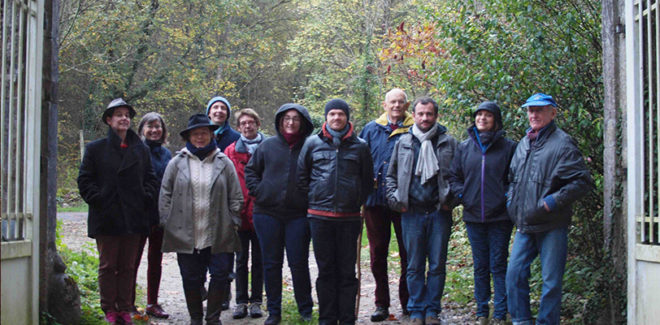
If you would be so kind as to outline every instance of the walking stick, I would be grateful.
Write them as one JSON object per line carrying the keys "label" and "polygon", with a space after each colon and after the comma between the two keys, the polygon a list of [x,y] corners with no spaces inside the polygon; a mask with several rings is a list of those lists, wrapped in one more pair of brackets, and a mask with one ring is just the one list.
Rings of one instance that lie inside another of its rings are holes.
{"label": "walking stick", "polygon": [[361,224],[360,231],[358,239],[357,252],[357,261],[356,259],[357,266],[357,270],[358,288],[356,300],[355,313],[356,319],[358,318],[360,305],[361,287],[361,262],[360,264],[361,258],[361,243],[362,235],[364,224],[364,218],[361,218]]}

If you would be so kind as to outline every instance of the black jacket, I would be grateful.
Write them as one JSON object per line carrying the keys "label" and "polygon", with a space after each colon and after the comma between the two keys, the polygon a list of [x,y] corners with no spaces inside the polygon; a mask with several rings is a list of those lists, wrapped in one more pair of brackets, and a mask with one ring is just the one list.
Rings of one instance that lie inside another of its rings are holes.
{"label": "black jacket", "polygon": [[463,220],[467,222],[477,222],[481,223],[510,220],[506,209],[506,193],[509,184],[508,177],[509,166],[516,147],[516,143],[504,137],[504,130],[496,131],[490,143],[485,146],[485,151],[483,150],[473,125],[467,130],[469,137],[457,146],[451,166],[449,179],[453,196],[463,205]]}
{"label": "black jacket", "polygon": [[88,224],[88,236],[93,238],[97,235],[149,234],[150,222],[147,212],[147,207],[157,199],[158,187],[159,183],[153,169],[148,148],[132,130],[128,130],[126,137],[128,148],[120,149],[121,138],[110,128],[107,138],[100,139],[87,144],[80,168],[78,179],[78,185],[81,196],[89,205]]}
{"label": "black jacket", "polygon": [[349,131],[341,141],[338,147],[333,144],[331,135],[325,129],[325,123],[318,135],[309,137],[306,141],[301,151],[298,163],[298,186],[308,194],[309,203],[308,214],[318,218],[335,220],[344,217],[359,219],[360,208],[373,189],[373,163],[369,148],[365,141],[355,135],[352,124]]}
{"label": "black jacket", "polygon": [[[560,129],[552,122],[539,134],[537,139],[531,144],[527,136],[522,139],[518,145],[511,163],[509,177],[510,184],[507,203],[509,215],[519,230],[524,233],[542,232],[569,225],[572,217],[572,203],[587,193],[592,185],[592,179],[573,138]],[[544,202],[551,208],[550,212],[545,211]]]}
{"label": "black jacket", "polygon": [[[275,124],[277,135],[266,139],[255,149],[254,153],[245,168],[245,181],[250,195],[255,197],[253,214],[265,214],[283,220],[292,219],[306,216],[307,204],[307,194],[296,187],[296,180],[297,162],[300,151],[304,143],[305,138],[311,134],[313,127],[310,115],[303,106],[295,104],[285,104],[277,110],[275,117]],[[279,128],[280,122],[286,111],[296,109],[304,119],[301,128],[303,135],[300,141],[290,148],[287,142],[280,132]]]}

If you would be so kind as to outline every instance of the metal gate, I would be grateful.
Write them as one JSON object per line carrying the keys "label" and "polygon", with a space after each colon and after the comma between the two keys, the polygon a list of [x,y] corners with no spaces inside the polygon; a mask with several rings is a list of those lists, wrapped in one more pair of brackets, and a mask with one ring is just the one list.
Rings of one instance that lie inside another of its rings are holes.
{"label": "metal gate", "polygon": [[656,324],[660,318],[660,309],[655,307],[660,299],[660,174],[660,54],[658,47],[660,43],[660,11],[656,0],[635,0],[626,2],[625,6],[626,44],[626,68],[627,155],[628,173],[627,177],[628,219],[628,324]]}
{"label": "metal gate", "polygon": [[38,324],[39,248],[39,189],[40,159],[41,94],[44,0],[2,0],[2,49],[0,101],[0,165],[1,227],[2,232],[1,247],[2,279],[1,324]]}

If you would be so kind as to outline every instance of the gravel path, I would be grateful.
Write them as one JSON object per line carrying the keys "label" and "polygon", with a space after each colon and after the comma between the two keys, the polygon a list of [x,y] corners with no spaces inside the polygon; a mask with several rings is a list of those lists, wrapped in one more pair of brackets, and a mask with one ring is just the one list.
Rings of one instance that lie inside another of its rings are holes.
{"label": "gravel path", "polygon": [[[170,314],[170,318],[166,320],[151,318],[149,323],[154,325],[167,324],[188,324],[189,320],[177,261],[175,253],[166,253],[163,257],[162,265],[163,271],[159,296],[159,303]],[[58,219],[62,221],[62,240],[70,249],[79,251],[87,243],[95,248],[95,242],[87,236],[87,213],[58,213]],[[368,246],[362,247],[361,269],[362,273],[360,307],[357,323],[362,324],[370,324],[369,315],[374,311],[373,296],[375,285],[374,280],[369,268],[369,259]],[[462,307],[443,304],[442,320],[446,324],[468,324],[473,317],[469,311]],[[222,313],[221,320],[226,324],[263,324],[265,317],[257,319],[248,318],[237,320],[231,319],[231,311],[235,303],[232,299],[230,310]],[[401,317],[401,310],[399,302],[396,298],[391,300],[390,312],[394,316],[392,320],[382,322],[377,324],[405,324],[407,319]],[[146,300],[146,253],[145,251],[138,273],[138,284],[144,292],[143,299]],[[390,273],[390,297],[398,297],[398,276]],[[313,286],[318,273],[312,250],[310,246],[310,269]],[[285,257],[285,265],[283,269],[283,282],[292,283]],[[318,308],[316,293],[314,287],[313,289],[314,309]],[[138,307],[144,307],[147,301],[137,301]],[[235,293],[232,281],[232,294]]]}

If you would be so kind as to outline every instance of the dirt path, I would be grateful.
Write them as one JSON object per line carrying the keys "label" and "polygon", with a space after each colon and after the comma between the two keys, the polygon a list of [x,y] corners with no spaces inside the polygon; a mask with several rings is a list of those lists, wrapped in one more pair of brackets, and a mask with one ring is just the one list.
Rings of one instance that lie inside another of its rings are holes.
{"label": "dirt path", "polygon": [[[175,253],[166,253],[163,257],[162,265],[163,269],[159,298],[159,302],[170,315],[170,319],[162,320],[151,318],[149,323],[154,325],[167,324],[188,324],[189,320],[182,288],[181,279]],[[58,213],[58,219],[62,221],[62,241],[73,250],[79,251],[87,243],[95,248],[95,242],[87,236],[86,213]],[[374,280],[369,268],[368,246],[362,248],[361,269],[362,274],[360,308],[357,323],[362,324],[371,323],[369,316],[374,311],[373,296],[375,285]],[[449,306],[445,304],[442,315],[443,323],[448,324],[469,324],[471,317],[469,312],[457,306]],[[236,302],[232,300],[230,310],[222,313],[221,320],[226,324],[263,324],[265,318],[253,319],[248,318],[237,320],[231,319],[231,310]],[[397,298],[391,300],[390,312],[395,316],[395,320],[382,322],[377,324],[406,324],[406,319],[401,318],[401,308]],[[138,273],[138,285],[145,290],[146,286],[146,255],[145,251]],[[390,297],[398,297],[398,278],[393,272],[390,276]],[[318,273],[312,250],[310,246],[310,269],[313,286]],[[292,283],[285,257],[285,265],[283,269],[283,282]],[[137,302],[138,307],[144,307],[146,303],[146,291],[143,300]],[[316,293],[313,287],[314,308],[318,308]],[[232,295],[234,292],[233,281],[232,283]]]}

